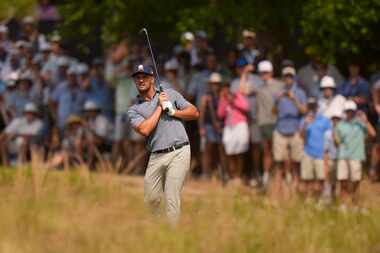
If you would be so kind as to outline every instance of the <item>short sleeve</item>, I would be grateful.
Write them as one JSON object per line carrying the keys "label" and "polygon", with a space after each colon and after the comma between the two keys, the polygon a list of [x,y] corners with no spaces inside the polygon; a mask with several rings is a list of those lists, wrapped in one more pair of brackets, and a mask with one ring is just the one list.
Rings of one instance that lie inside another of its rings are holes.
{"label": "short sleeve", "polygon": [[172,89],[168,89],[167,91],[169,99],[173,102],[175,108],[182,110],[186,108],[192,104],[186,100],[180,93]]}
{"label": "short sleeve", "polygon": [[133,127],[133,128],[137,128],[145,119],[144,118],[137,110],[136,106],[132,106],[128,111],[127,113],[128,117],[128,119],[130,123]]}

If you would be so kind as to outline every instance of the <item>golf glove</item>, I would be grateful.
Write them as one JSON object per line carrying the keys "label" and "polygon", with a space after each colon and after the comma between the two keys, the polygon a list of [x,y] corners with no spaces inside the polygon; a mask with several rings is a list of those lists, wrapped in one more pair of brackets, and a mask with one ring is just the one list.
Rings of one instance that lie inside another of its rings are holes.
{"label": "golf glove", "polygon": [[164,111],[168,113],[169,116],[173,116],[175,114],[175,110],[172,103],[169,101],[165,101],[162,106]]}

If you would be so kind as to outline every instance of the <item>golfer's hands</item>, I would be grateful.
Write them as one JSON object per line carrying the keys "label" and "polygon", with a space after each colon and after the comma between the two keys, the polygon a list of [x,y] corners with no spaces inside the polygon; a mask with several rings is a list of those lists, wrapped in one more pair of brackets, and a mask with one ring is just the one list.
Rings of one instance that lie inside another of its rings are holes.
{"label": "golfer's hands", "polygon": [[166,93],[165,92],[161,92],[159,97],[159,101],[160,105],[164,111],[166,111],[169,116],[174,116],[175,112],[175,110],[172,104],[169,100]]}
{"label": "golfer's hands", "polygon": [[164,107],[165,101],[168,101],[168,97],[166,93],[164,92],[160,92],[159,97],[159,104],[164,110]]}

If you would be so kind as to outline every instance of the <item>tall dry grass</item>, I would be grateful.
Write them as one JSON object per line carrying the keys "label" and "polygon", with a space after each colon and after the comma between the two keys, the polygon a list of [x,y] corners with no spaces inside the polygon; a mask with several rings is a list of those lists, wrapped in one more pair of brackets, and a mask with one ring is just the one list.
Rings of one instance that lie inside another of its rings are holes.
{"label": "tall dry grass", "polygon": [[110,252],[208,252],[308,252],[312,253],[333,252],[380,252],[380,205],[377,188],[366,184],[363,191],[363,203],[370,210],[367,215],[351,212],[342,215],[334,208],[327,208],[321,211],[316,210],[313,205],[305,205],[296,200],[286,202],[275,208],[267,204],[266,199],[247,189],[236,187],[221,188],[218,184],[209,183],[189,182],[185,187],[182,219],[178,227],[174,228],[168,225],[163,217],[152,217],[143,205],[142,178],[123,177],[108,173],[89,174],[85,167],[61,172],[43,170],[42,161],[34,161],[31,165],[14,169],[0,168],[0,252],[11,253],[26,252],[30,253],[39,252]]}

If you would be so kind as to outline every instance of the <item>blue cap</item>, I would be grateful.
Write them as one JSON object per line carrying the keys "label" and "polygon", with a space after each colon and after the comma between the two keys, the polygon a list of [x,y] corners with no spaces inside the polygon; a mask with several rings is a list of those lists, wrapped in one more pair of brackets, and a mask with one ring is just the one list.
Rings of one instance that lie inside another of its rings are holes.
{"label": "blue cap", "polygon": [[244,57],[240,57],[236,62],[236,67],[240,68],[245,66],[249,64],[246,58]]}
{"label": "blue cap", "polygon": [[148,65],[138,64],[140,65],[136,65],[135,69],[134,67],[134,73],[133,71],[132,77],[136,76],[137,74],[142,73],[144,74],[153,76],[153,69]]}

